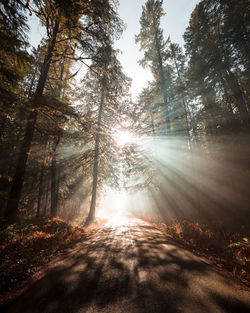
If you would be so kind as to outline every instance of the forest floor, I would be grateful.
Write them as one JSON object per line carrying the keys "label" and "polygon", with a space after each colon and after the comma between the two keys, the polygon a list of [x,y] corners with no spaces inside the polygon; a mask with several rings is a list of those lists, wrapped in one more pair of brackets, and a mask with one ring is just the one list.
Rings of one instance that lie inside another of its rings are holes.
{"label": "forest floor", "polygon": [[175,240],[194,253],[199,256],[205,257],[208,261],[211,264],[222,270],[229,272],[233,277],[240,280],[250,288],[250,227],[242,227],[234,230],[227,228],[221,223],[217,221],[208,223],[204,223],[188,221],[183,221],[174,223],[171,225],[167,225],[163,223],[158,223],[153,221],[148,218],[144,219],[161,231],[167,236]]}
{"label": "forest floor", "polygon": [[18,312],[47,313],[57,312],[64,313],[91,313],[99,312],[116,313],[124,312],[137,313],[166,313],[176,313],[211,312],[215,313],[236,312],[250,312],[250,297],[249,288],[225,275],[224,272],[220,271],[186,249],[177,242],[152,225],[144,221],[130,217],[125,220],[118,216],[90,234],[72,248],[70,253],[59,261],[44,275],[18,297],[2,306],[1,311],[11,313]]}
{"label": "forest floor", "polygon": [[12,224],[7,227],[2,223],[0,230],[0,260],[1,258],[0,270],[1,274],[0,279],[0,304],[7,297],[12,294],[12,290],[14,290],[34,274],[38,272],[40,267],[49,262],[76,243],[85,238],[103,224],[104,221],[98,220],[87,229],[82,227],[84,219],[73,223],[69,223],[57,217],[52,219],[44,218],[25,218],[21,220],[16,224]]}

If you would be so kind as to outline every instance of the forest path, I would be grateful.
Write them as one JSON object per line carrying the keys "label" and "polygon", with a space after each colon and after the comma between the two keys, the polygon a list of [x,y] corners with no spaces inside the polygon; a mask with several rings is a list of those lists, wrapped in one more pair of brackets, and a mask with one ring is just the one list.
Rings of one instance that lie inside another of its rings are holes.
{"label": "forest path", "polygon": [[55,312],[66,313],[95,313],[99,312],[114,313],[142,313],[146,312],[151,313],[203,313],[232,312],[239,313],[250,312],[250,293],[212,268],[190,252],[178,246],[175,242],[168,239],[159,231],[141,220],[130,218],[124,221],[119,215],[94,234],[90,235],[85,241],[78,244],[71,254],[45,276],[19,297],[4,307],[0,312],[17,313],[50,313]]}

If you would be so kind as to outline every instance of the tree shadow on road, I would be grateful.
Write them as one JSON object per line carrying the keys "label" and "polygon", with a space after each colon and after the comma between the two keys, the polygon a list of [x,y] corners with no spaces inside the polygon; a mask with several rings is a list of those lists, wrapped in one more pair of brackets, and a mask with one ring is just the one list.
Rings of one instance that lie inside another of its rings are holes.
{"label": "tree shadow on road", "polygon": [[55,268],[18,298],[3,306],[2,312],[42,313],[111,312],[153,312],[157,313],[198,312],[250,312],[250,304],[245,302],[246,295],[242,295],[235,286],[229,286],[229,281],[222,275],[213,270],[190,252],[182,248],[149,225],[134,226],[115,228],[107,227],[90,237],[75,250],[73,254],[60,265]]}

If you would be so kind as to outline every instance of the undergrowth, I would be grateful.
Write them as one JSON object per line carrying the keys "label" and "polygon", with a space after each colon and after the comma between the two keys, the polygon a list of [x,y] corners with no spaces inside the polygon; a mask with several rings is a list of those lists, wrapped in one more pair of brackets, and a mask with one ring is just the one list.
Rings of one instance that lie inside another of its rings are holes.
{"label": "undergrowth", "polygon": [[1,275],[0,280],[0,294],[10,290],[36,272],[37,268],[53,259],[61,251],[71,244],[83,238],[98,225],[93,225],[91,229],[86,230],[81,227],[79,223],[71,224],[57,217],[58,218],[46,219],[27,219],[17,224],[12,224],[7,227],[2,224],[0,231],[0,257],[1,261],[0,268]]}
{"label": "undergrowth", "polygon": [[163,223],[155,223],[149,220],[153,226],[159,229],[168,236],[169,236],[181,243],[188,248],[199,255],[208,258],[210,262],[221,268],[228,270],[235,276],[237,277],[248,286],[250,286],[250,232],[249,228],[243,227],[237,230],[238,231],[226,229],[221,223],[216,222],[208,224],[190,221],[185,221],[177,222],[171,225],[166,225]]}

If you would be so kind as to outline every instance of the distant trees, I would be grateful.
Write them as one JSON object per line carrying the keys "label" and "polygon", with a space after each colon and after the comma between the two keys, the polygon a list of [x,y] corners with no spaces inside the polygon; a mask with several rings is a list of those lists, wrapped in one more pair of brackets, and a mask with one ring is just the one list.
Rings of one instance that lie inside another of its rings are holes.
{"label": "distant trees", "polygon": [[[158,103],[158,111],[162,110],[162,121],[167,114],[168,118],[165,127],[171,129],[172,134],[187,135],[189,144],[196,133],[198,120],[205,126],[208,135],[214,135],[223,131],[235,130],[236,128],[247,129],[249,125],[249,62],[248,45],[249,27],[248,10],[249,4],[245,1],[209,1],[203,0],[196,7],[191,16],[190,23],[184,35],[187,59],[178,45],[173,43],[169,39],[164,41],[162,29],[160,27],[160,19],[164,14],[162,7],[162,1],[148,0],[142,8],[142,13],[140,21],[141,27],[140,33],[135,37],[144,53],[144,57],[139,63],[143,66],[149,66],[154,76],[154,81],[151,87],[151,95],[154,89],[155,96],[152,102]],[[164,101],[164,108],[159,104]],[[161,95],[162,101],[158,96]],[[160,122],[162,130],[162,122]]]}
{"label": "distant trees", "polygon": [[[155,99],[158,103],[158,110],[160,107],[162,111],[161,115],[164,120],[165,118],[165,123],[161,122],[161,133],[175,134],[179,133],[181,135],[186,132],[188,133],[187,106],[185,102],[184,89],[184,84],[185,58],[180,47],[176,44],[171,43],[169,39],[165,41],[163,37],[163,31],[160,25],[161,17],[165,15],[162,6],[163,1],[157,0],[148,0],[142,8],[142,14],[140,20],[141,27],[140,32],[136,37],[136,42],[140,44],[140,48],[144,51],[144,57],[139,63],[144,67],[148,66],[152,72],[154,78],[153,89],[151,87],[151,94],[154,89]],[[158,98],[160,94],[162,98]]]}
{"label": "distant trees", "polygon": [[128,78],[123,74],[121,66],[117,58],[117,52],[113,49],[111,40],[108,37],[106,43],[100,48],[96,58],[92,63],[88,72],[84,79],[83,84],[81,100],[83,107],[84,114],[94,119],[92,123],[96,126],[93,130],[94,141],[93,145],[94,147],[93,152],[94,156],[93,167],[93,174],[91,200],[89,213],[86,221],[86,225],[94,221],[95,215],[97,193],[104,183],[114,186],[118,186],[117,168],[117,154],[115,140],[113,135],[115,128],[119,123],[122,107],[126,102],[126,98],[128,95],[128,90],[130,82]]}
{"label": "distant trees", "polygon": [[[135,37],[144,53],[144,57],[139,63],[143,66],[147,66],[151,69],[154,79],[140,95],[137,105],[148,112],[143,118],[147,125],[151,125],[151,131],[162,154],[157,156],[155,177],[159,177],[160,192],[157,197],[162,197],[161,202],[179,212],[183,209],[177,198],[182,199],[182,205],[186,202],[186,211],[197,206],[197,212],[201,213],[200,204],[202,198],[204,208],[206,203],[222,208],[226,208],[226,202],[199,185],[199,182],[206,178],[202,177],[201,173],[214,165],[217,161],[216,156],[220,155],[221,159],[229,157],[233,159],[237,158],[232,151],[230,157],[222,147],[225,142],[225,136],[231,139],[231,144],[236,142],[243,159],[246,153],[245,136],[249,136],[249,52],[249,9],[249,1],[211,0],[201,0],[192,13],[189,25],[184,34],[185,46],[184,53],[181,47],[174,43],[170,39],[164,40],[162,30],[160,26],[160,19],[164,14],[162,7],[162,1],[154,0],[148,0],[142,8],[140,33]],[[245,210],[247,197],[246,193],[242,192],[241,208]],[[194,174],[190,181],[185,180],[187,173],[191,168]],[[218,179],[218,173],[214,173],[214,185]],[[197,150],[200,154],[200,163],[197,162]],[[174,157],[176,163],[169,166]],[[153,179],[147,188],[152,188]],[[230,191],[229,183],[225,182]]]}

